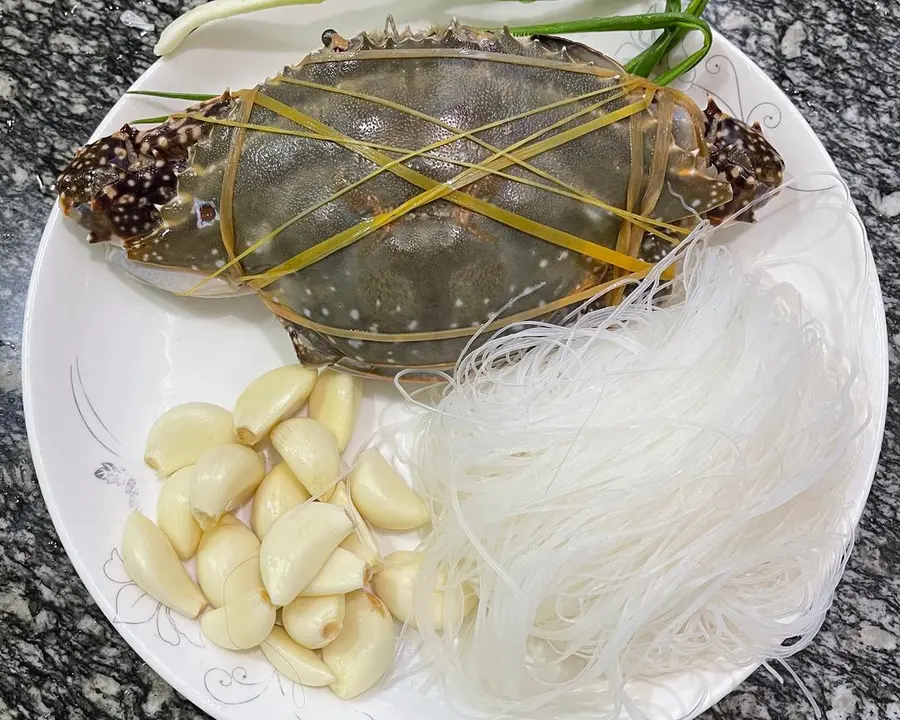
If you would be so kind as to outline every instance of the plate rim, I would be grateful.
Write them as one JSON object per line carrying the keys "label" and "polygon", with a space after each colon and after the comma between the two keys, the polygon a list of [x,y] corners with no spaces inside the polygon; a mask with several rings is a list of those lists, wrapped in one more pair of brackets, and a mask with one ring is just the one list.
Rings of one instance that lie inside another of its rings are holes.
{"label": "plate rim", "polygon": [[[126,626],[114,622],[104,595],[93,579],[87,566],[75,549],[50,484],[45,478],[43,457],[35,430],[34,378],[30,349],[34,317],[33,306],[42,267],[52,232],[62,220],[58,201],[55,201],[45,223],[30,275],[24,310],[21,355],[21,383],[26,433],[32,461],[43,501],[68,559],[91,598],[125,643],[172,688],[196,707],[215,718],[224,718],[218,705],[203,697],[191,683],[172,671],[148,645],[126,631]],[[869,498],[882,454],[886,424],[890,374],[888,331],[883,292],[868,233],[856,202],[848,190],[849,210],[859,217],[865,243],[866,259],[872,270],[873,309],[877,317],[879,368],[878,379],[883,389],[874,419],[877,437],[871,458],[867,461],[865,493],[861,495],[852,516],[854,536]],[[802,126],[827,160],[831,171],[844,179],[823,142],[793,101],[771,77],[750,56],[713,26],[714,41],[741,58],[771,88],[773,96],[782,100],[795,114]],[[717,704],[725,697],[739,688],[763,663],[716,672],[723,681],[708,689],[702,705],[689,717],[695,717]],[[112,115],[118,111],[129,98],[128,91],[133,90],[162,66],[167,60],[163,57],[156,60],[134,80],[125,92],[109,109],[91,133],[90,138],[94,138]]]}

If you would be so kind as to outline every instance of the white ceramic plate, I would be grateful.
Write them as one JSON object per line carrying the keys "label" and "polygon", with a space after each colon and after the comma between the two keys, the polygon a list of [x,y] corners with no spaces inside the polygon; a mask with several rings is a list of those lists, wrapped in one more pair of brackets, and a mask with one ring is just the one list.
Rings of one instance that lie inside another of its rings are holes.
{"label": "white ceramic plate", "polygon": [[[54,210],[47,224],[34,269],[24,333],[23,379],[28,432],[43,495],[65,548],[91,595],[127,641],[167,682],[214,717],[229,720],[302,717],[306,720],[451,720],[457,717],[436,694],[424,695],[406,684],[371,692],[351,703],[336,700],[327,690],[304,690],[279,677],[257,652],[236,655],[205,644],[196,624],[162,608],[130,583],[117,552],[124,520],[132,507],[154,516],[159,483],[141,461],[145,432],[156,417],[173,404],[201,399],[231,407],[239,391],[259,373],[294,359],[287,336],[256,299],[188,300],[153,292],[107,267],[101,250],[87,246],[82,231]],[[135,88],[203,92],[252,86],[318,46],[321,31],[331,26],[346,35],[381,27],[390,11],[401,25],[458,19],[480,25],[515,24],[585,17],[591,10],[588,3],[565,0],[532,3],[486,2],[458,5],[440,0],[329,0],[323,5],[280,9],[209,25],[196,32],[176,55],[154,65],[137,81]],[[729,233],[748,256],[806,253],[817,258],[831,280],[785,270],[785,277],[802,289],[810,305],[824,315],[834,309],[835,296],[853,296],[863,268],[869,271],[862,296],[863,338],[873,413],[853,480],[849,521],[857,522],[875,470],[884,423],[887,379],[886,333],[881,297],[861,229],[837,188],[826,193],[787,192],[767,209],[764,223]],[[790,176],[835,169],[824,149],[793,105],[749,59],[719,36],[711,54],[681,85],[702,107],[709,92],[731,113],[748,121],[759,120],[785,158]],[[741,682],[753,669],[710,669],[710,673],[664,679],[679,699],[663,698],[670,712],[692,714],[710,706]],[[128,120],[173,111],[179,103],[126,97],[116,104],[94,136],[107,135]],[[355,443],[359,444],[397,404],[390,385],[369,386]],[[652,40],[645,33],[578,37],[624,60]],[[649,3],[605,2],[609,13],[648,10]],[[803,187],[834,184],[826,178],[811,178]]]}

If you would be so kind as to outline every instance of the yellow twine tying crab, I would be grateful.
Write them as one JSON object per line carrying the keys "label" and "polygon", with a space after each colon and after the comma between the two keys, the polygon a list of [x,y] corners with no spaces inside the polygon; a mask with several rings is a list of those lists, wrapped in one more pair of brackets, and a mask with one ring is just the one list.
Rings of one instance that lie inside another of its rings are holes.
{"label": "yellow twine tying crab", "polygon": [[[419,33],[397,31],[390,20],[384,36],[361,34],[347,41],[330,29],[323,34],[324,48],[256,88],[212,98],[141,134],[126,128],[102,147],[90,146],[63,179],[63,208],[75,207],[86,195],[79,167],[96,161],[116,140],[139,156],[134,170],[119,171],[122,179],[148,189],[161,174],[166,196],[156,221],[142,194],[113,188],[109,203],[92,203],[88,219],[95,241],[122,236],[127,261],[188,270],[200,277],[179,295],[206,294],[210,282],[254,290],[285,324],[302,361],[391,376],[402,367],[431,368],[452,365],[465,342],[486,326],[497,330],[530,318],[554,322],[554,314],[623,279],[638,279],[703,218],[743,199],[732,191],[733,156],[716,138],[755,131],[699,110],[688,96],[631,73],[598,52],[560,38],[537,35],[525,41],[456,24]],[[755,183],[752,167],[740,167],[737,176]],[[621,301],[622,284],[604,301]],[[147,171],[144,157],[162,169]]]}

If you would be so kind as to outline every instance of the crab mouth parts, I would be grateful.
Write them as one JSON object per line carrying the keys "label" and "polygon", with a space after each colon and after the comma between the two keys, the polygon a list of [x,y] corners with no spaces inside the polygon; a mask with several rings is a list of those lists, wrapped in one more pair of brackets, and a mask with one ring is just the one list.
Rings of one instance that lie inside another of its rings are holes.
{"label": "crab mouth parts", "polygon": [[104,213],[98,212],[92,201],[74,203],[64,197],[60,197],[60,204],[63,214],[73,219],[80,226],[89,231],[88,242],[92,244],[121,240],[115,232]]}

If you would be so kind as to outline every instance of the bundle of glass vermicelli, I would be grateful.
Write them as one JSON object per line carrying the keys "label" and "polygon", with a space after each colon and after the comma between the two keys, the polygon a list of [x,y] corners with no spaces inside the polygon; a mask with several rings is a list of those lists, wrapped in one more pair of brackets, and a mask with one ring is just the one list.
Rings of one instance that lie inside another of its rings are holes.
{"label": "bundle of glass vermicelli", "polygon": [[[460,361],[457,372],[417,426],[409,460],[414,481],[433,506],[434,529],[424,541],[416,595],[416,622],[430,674],[464,710],[484,716],[616,718],[623,709],[636,719],[651,712],[630,690],[634,681],[705,668],[716,661],[745,666],[787,657],[806,646],[821,626],[853,540],[852,522],[847,519],[848,477],[866,414],[855,350],[837,344],[809,313],[794,285],[776,282],[761,266],[744,267],[733,250],[706,243],[711,228],[701,226],[669,260],[682,264],[676,281],[662,282],[659,267],[618,306],[581,313],[564,326],[531,322],[499,334]],[[452,629],[439,630],[429,612],[431,592],[465,584],[476,588],[478,608]]]}

